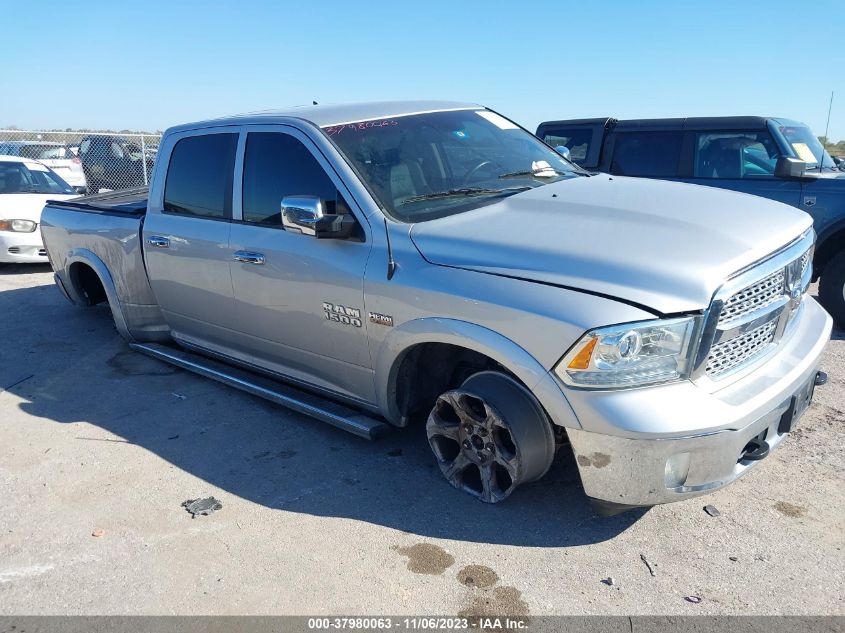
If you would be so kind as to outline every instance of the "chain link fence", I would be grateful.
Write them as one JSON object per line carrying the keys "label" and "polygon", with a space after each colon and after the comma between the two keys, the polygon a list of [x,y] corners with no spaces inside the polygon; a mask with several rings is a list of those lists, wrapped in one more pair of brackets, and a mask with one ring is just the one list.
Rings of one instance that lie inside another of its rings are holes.
{"label": "chain link fence", "polygon": [[149,183],[161,136],[160,134],[138,134],[130,133],[0,130],[0,155],[19,156],[37,160],[49,167],[77,191],[90,194],[108,190],[117,190],[145,186]]}

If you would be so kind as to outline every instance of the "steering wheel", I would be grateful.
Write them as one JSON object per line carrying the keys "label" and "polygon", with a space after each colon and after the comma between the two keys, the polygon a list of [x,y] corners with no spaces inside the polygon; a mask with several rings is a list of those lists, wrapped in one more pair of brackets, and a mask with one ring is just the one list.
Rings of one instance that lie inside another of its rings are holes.
{"label": "steering wheel", "polygon": [[465,175],[462,180],[462,184],[463,186],[467,185],[471,178],[473,176],[482,169],[494,163],[490,160],[482,160],[468,171]]}

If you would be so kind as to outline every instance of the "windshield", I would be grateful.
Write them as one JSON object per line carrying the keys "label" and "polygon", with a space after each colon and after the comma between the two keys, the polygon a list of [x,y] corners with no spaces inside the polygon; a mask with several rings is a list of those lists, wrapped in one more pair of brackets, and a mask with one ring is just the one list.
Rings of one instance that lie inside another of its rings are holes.
{"label": "windshield", "polygon": [[806,162],[810,168],[835,168],[835,164],[832,158],[824,149],[819,141],[808,127],[801,125],[793,125],[789,126],[779,126],[779,130],[786,140],[797,158]]}
{"label": "windshield", "polygon": [[74,194],[72,187],[45,166],[36,163],[0,162],[0,194],[38,193],[43,194]]}
{"label": "windshield", "polygon": [[525,190],[584,173],[529,133],[497,114],[482,108],[456,111],[445,111],[326,126],[322,129],[354,167],[388,213],[395,219],[406,222],[424,221],[470,210]]}

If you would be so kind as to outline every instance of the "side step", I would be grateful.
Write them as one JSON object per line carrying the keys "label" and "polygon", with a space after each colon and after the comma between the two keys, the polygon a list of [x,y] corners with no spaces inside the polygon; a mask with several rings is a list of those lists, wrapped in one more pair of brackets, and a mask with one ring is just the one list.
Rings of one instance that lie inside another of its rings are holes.
{"label": "side step", "polygon": [[390,429],[389,425],[358,411],[281,382],[177,348],[153,343],[130,343],[129,346],[134,350],[181,368],[271,401],[292,410],[314,418],[369,440],[374,440],[382,436]]}

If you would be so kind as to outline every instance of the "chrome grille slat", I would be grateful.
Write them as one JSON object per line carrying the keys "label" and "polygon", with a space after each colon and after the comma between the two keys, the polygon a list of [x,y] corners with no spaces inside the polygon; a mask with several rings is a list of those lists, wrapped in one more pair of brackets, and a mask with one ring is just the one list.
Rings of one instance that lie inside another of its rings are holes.
{"label": "chrome grille slat", "polygon": [[[749,271],[745,271],[731,283],[727,284],[724,293],[714,301],[713,327],[712,334],[704,342],[703,360],[699,366],[702,374],[713,380],[719,380],[748,366],[774,348],[787,331],[792,320],[798,312],[802,295],[808,285],[813,251],[812,245],[807,246],[809,235],[802,236],[803,250],[792,249],[778,256],[776,262],[768,261]],[[759,270],[757,279],[753,278],[755,270]]]}
{"label": "chrome grille slat", "polygon": [[784,295],[785,287],[785,270],[780,270],[774,273],[734,294],[724,304],[719,319],[720,326],[731,321],[738,319],[745,315],[763,308],[775,302]]}
{"label": "chrome grille slat", "polygon": [[718,375],[734,368],[742,363],[749,360],[764,350],[774,339],[775,332],[777,328],[777,321],[771,321],[742,335],[713,346],[707,361],[706,371],[707,375]]}

